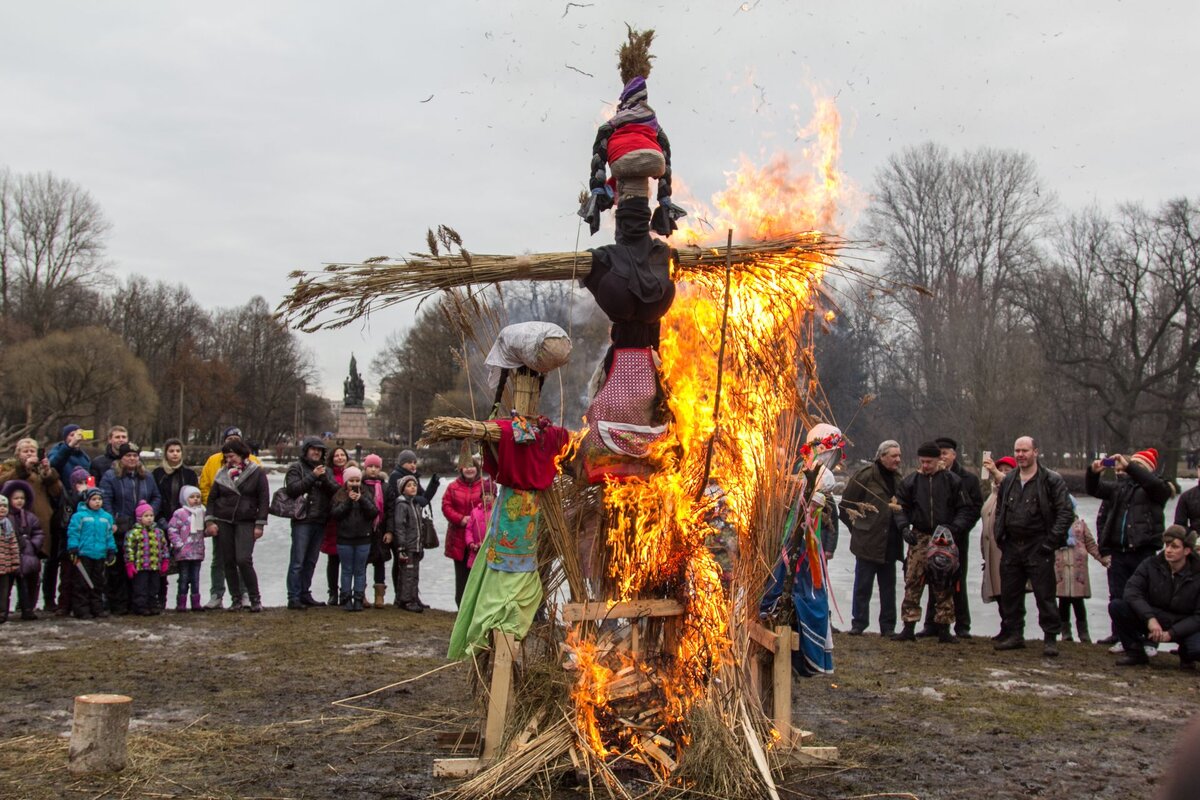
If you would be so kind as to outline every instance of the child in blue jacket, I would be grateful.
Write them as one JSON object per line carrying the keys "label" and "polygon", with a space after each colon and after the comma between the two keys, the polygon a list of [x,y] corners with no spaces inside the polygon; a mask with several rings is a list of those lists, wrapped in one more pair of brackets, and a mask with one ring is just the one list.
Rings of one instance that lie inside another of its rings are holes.
{"label": "child in blue jacket", "polygon": [[104,609],[101,591],[105,583],[105,564],[113,562],[116,556],[114,535],[115,525],[113,517],[103,509],[103,495],[99,488],[88,488],[70,519],[67,534],[67,550],[71,563],[71,568],[78,573],[72,576],[73,599],[71,606],[73,615],[79,619],[89,617],[106,617],[109,613]]}

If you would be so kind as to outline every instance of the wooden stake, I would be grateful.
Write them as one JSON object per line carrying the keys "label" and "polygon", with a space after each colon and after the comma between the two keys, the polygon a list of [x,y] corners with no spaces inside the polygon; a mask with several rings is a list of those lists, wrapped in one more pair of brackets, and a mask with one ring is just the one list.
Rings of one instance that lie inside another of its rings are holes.
{"label": "wooden stake", "polygon": [[492,673],[482,754],[483,761],[490,761],[497,755],[504,732],[511,698],[512,678],[512,669],[515,645],[512,635],[499,631],[492,631],[493,651]]}
{"label": "wooden stake", "polygon": [[794,633],[789,626],[776,626],[775,631],[779,645],[773,661],[773,720],[780,737],[779,743],[782,748],[790,747],[792,739],[792,683],[791,644]]}
{"label": "wooden stake", "polygon": [[78,695],[75,699],[74,712],[68,755],[68,770],[75,775],[100,772],[113,772],[123,770],[127,763],[127,737],[131,711],[131,698],[123,695],[107,694]]}

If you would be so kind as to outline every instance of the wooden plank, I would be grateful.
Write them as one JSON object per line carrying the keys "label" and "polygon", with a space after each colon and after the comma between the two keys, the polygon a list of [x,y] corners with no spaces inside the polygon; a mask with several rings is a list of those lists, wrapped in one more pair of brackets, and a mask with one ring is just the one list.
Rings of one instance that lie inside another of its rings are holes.
{"label": "wooden plank", "polygon": [[649,738],[643,738],[640,744],[643,750],[657,761],[665,770],[668,775],[676,770],[678,765],[676,761],[669,756],[665,751]]}
{"label": "wooden plank", "polygon": [[492,635],[493,648],[492,671],[482,754],[482,758],[487,762],[496,757],[505,729],[510,701],[515,644],[511,634],[493,630]]}
{"label": "wooden plank", "polygon": [[771,653],[776,653],[778,646],[778,638],[773,632],[769,631],[756,621],[753,620],[748,623],[747,628],[750,639]]}
{"label": "wooden plank", "polygon": [[839,757],[838,748],[834,747],[805,746],[794,749],[794,754],[800,763],[809,766],[818,766],[836,763]]}
{"label": "wooden plank", "polygon": [[744,705],[740,705],[741,721],[745,739],[750,748],[753,760],[760,773],[771,800],[781,800],[775,784],[766,756],[762,748],[757,735],[751,725]]}
{"label": "wooden plank", "polygon": [[443,759],[435,759],[433,763],[433,776],[443,778],[456,778],[473,776],[483,769],[485,762],[478,758],[447,758]]}
{"label": "wooden plank", "polygon": [[792,639],[795,635],[789,626],[776,626],[775,631],[780,647],[773,660],[773,722],[780,736],[779,745],[785,749],[792,745],[792,668],[790,652]]}
{"label": "wooden plank", "polygon": [[472,751],[478,746],[481,737],[478,731],[469,729],[457,732],[449,731],[436,734],[435,741],[439,746],[448,748],[455,752]]}
{"label": "wooden plank", "polygon": [[798,744],[804,745],[811,741],[815,735],[813,732],[799,729],[794,729],[794,741]]}
{"label": "wooden plank", "polygon": [[749,682],[752,696],[757,708],[761,708],[763,704],[761,677],[762,667],[760,658],[758,653],[752,650],[749,660]]}
{"label": "wooden plank", "polygon": [[666,617],[682,615],[685,609],[678,601],[669,599],[648,599],[614,603],[610,605],[603,602],[565,603],[562,608],[562,619],[568,623],[587,621],[596,621],[608,619],[628,619],[644,617]]}

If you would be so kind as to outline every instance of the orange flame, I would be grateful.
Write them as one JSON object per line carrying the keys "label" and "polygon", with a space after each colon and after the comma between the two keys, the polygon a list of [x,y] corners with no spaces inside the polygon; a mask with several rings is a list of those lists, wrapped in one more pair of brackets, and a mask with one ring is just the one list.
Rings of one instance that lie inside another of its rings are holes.
{"label": "orange flame", "polygon": [[[677,724],[704,694],[712,673],[730,657],[730,600],[720,580],[721,570],[704,542],[711,530],[703,518],[711,502],[701,496],[706,457],[712,449],[711,474],[723,487],[730,522],[745,535],[762,476],[762,453],[771,447],[778,420],[786,410],[801,407],[798,360],[805,322],[815,310],[811,298],[825,271],[824,256],[796,253],[766,258],[731,275],[719,432],[714,418],[718,350],[722,332],[724,274],[705,272],[678,286],[676,300],[663,322],[660,355],[674,421],[671,438],[658,444],[652,457],[660,467],[645,479],[607,485],[609,568],[620,601],[647,595],[676,596],[685,607],[668,666],[661,668],[665,723]],[[692,212],[683,239],[702,242],[701,219],[719,234],[730,227],[742,238],[833,228],[842,181],[837,171],[839,116],[831,100],[821,100],[811,125],[801,133],[817,135],[816,145],[804,154],[815,171],[799,175],[786,155],[772,156],[762,168],[746,160],[712,201],[716,211]],[[597,713],[606,706],[612,670],[599,664],[595,646],[576,639],[570,643],[581,669],[574,695],[580,732],[598,755],[614,753]]]}

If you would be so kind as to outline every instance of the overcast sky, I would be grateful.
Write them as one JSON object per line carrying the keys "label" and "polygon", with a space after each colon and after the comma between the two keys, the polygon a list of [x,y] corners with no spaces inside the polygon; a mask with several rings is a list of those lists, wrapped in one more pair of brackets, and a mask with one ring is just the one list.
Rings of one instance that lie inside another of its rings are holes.
{"label": "overcast sky", "polygon": [[[626,23],[658,30],[649,97],[672,141],[674,170],[700,198],[719,190],[742,153],[757,161],[780,149],[799,150],[793,131],[812,110],[812,88],[835,98],[843,119],[841,168],[864,193],[889,154],[930,139],[957,150],[987,146],[1028,151],[1065,208],[1198,195],[1197,33],[1200,3],[1045,3],[753,2],[432,2],[0,2],[0,17],[0,164],[17,172],[52,171],[89,189],[113,224],[108,253],[116,272],[186,283],[205,306],[236,305],[259,293],[273,305],[287,292],[289,270],[422,249],[426,227],[449,223],[477,252],[570,251],[576,246],[575,197],[585,182],[595,126],[620,90],[614,59]],[[367,366],[387,333],[410,325],[411,307],[376,315],[367,327],[301,337],[315,355],[327,397],[338,400],[350,350]],[[367,371],[368,393],[376,393],[379,377]]]}

